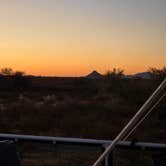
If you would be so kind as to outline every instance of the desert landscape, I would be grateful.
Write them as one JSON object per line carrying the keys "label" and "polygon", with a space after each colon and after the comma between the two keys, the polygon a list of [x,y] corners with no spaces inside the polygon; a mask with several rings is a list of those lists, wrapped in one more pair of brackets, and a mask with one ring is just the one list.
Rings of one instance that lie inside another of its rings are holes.
{"label": "desert landscape", "polygon": [[[137,111],[162,81],[166,74],[165,68],[159,69],[154,69],[154,68],[149,71],[149,78],[133,77],[124,76],[120,70],[115,69],[98,78],[89,77],[67,78],[45,77],[38,77],[22,75],[12,74],[7,75],[2,71],[0,79],[1,90],[0,97],[0,132],[2,133],[51,136],[100,139],[111,140],[118,134],[123,127]],[[57,145],[55,147],[51,145],[38,146],[32,143],[29,146],[24,143],[20,148],[26,159],[25,165],[32,162],[35,162],[47,165],[59,165],[58,163],[70,165],[70,161],[75,165],[85,165],[84,160],[87,160],[87,165],[93,162],[101,152],[101,149],[86,147]],[[129,139],[130,140],[136,139],[141,142],[155,142],[166,143],[165,134],[165,109],[166,107],[165,100],[160,104],[140,127],[136,131]],[[128,157],[137,160],[136,156],[129,152],[130,156],[126,157],[122,156],[121,162],[124,164],[129,165]],[[139,160],[138,165],[145,161]],[[147,160],[151,163],[152,162],[147,156]],[[43,158],[43,162],[39,162]],[[30,162],[29,160],[35,160]]]}

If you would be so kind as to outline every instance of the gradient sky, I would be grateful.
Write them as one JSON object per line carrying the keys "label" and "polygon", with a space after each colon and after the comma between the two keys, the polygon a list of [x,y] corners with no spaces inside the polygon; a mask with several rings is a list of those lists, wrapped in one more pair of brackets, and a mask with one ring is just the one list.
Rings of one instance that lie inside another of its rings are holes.
{"label": "gradient sky", "polygon": [[134,73],[146,70],[150,67],[161,67],[166,65],[166,49],[165,45],[166,37],[166,0],[4,0],[0,2],[0,68],[5,67],[10,67],[16,70],[24,70],[27,74],[44,75],[69,76],[76,76],[85,75],[93,70],[97,70],[102,73],[114,67],[124,68],[126,73]]}

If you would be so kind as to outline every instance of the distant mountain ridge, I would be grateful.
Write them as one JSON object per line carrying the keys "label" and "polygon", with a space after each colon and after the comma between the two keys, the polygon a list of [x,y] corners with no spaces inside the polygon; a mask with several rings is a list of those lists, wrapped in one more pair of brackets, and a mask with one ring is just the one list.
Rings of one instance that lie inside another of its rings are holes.
{"label": "distant mountain ridge", "polygon": [[151,77],[150,72],[141,72],[143,73],[138,73],[133,76],[144,78],[142,79],[150,79]]}
{"label": "distant mountain ridge", "polygon": [[151,78],[150,73],[151,72],[140,72],[142,73],[138,73],[131,75],[125,75],[124,78],[136,78],[149,79]]}
{"label": "distant mountain ridge", "polygon": [[[137,78],[146,79],[150,79],[151,77],[149,72],[140,72],[142,73],[138,73],[131,75],[126,75],[122,76],[122,79],[128,79]],[[99,79],[104,77],[105,76],[101,74],[95,70],[93,71],[89,74],[85,77],[87,78],[94,79]]]}

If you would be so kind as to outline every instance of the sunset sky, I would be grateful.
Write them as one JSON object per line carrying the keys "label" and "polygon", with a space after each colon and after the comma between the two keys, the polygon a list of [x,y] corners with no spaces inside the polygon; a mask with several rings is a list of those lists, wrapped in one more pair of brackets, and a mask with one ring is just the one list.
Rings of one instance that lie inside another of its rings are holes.
{"label": "sunset sky", "polygon": [[166,65],[166,9],[166,0],[0,0],[0,68],[6,67],[10,67],[16,70],[24,71],[28,74],[40,75],[63,76],[80,76],[85,75],[94,70],[104,73],[108,70],[114,67],[119,67],[125,69],[126,74],[131,73],[141,72],[151,67],[161,67]]}

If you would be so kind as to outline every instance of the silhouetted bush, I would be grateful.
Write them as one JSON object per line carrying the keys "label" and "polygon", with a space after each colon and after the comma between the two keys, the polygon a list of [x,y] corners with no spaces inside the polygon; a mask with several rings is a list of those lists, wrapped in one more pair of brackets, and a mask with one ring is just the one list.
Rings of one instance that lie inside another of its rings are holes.
{"label": "silhouetted bush", "polygon": [[166,78],[166,67],[160,68],[162,69],[152,67],[152,68],[149,69],[150,74],[152,78],[152,79],[156,79],[161,81],[162,80],[165,78]]}

